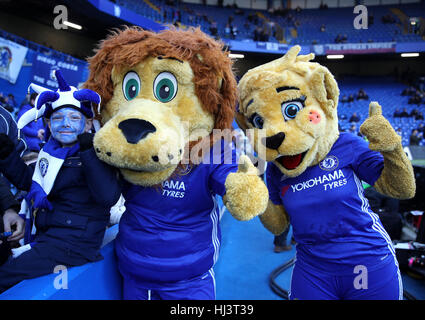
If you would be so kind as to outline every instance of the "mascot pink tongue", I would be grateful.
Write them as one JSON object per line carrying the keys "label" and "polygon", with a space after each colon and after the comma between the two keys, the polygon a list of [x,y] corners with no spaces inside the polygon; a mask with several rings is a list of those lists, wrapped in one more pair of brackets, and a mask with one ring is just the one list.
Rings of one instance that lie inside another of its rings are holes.
{"label": "mascot pink tongue", "polygon": [[284,156],[279,158],[278,160],[286,169],[291,170],[295,169],[301,162],[302,158],[302,154],[296,154],[298,155],[288,156]]}

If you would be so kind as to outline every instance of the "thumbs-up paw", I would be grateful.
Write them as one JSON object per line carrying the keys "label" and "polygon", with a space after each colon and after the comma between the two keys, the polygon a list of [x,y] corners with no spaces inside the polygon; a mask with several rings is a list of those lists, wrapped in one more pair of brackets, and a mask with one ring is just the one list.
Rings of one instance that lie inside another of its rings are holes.
{"label": "thumbs-up paw", "polygon": [[258,170],[247,156],[241,156],[237,172],[229,173],[225,182],[226,194],[223,198],[223,201],[230,213],[238,220],[249,220],[262,213],[266,210],[269,196],[267,188],[262,180],[258,175]]}
{"label": "thumbs-up paw", "polygon": [[251,175],[258,175],[258,170],[253,164],[248,156],[244,155],[242,155],[239,159],[238,171],[236,172],[241,173],[245,173]]}
{"label": "thumbs-up paw", "polygon": [[382,116],[382,109],[378,102],[371,102],[369,106],[369,116],[360,127],[360,133],[366,136],[369,141],[369,149],[382,152],[389,152],[394,150],[397,146],[401,144],[401,137],[397,134],[386,118]]}

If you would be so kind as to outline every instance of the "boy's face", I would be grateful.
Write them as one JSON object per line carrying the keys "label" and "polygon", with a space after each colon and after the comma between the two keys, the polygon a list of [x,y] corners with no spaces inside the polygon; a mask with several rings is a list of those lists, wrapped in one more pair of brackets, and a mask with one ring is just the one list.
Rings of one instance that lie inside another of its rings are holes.
{"label": "boy's face", "polygon": [[92,120],[87,118],[80,112],[73,108],[66,107],[52,113],[52,114],[48,122],[48,125],[54,139],[60,142],[63,146],[67,146],[72,145],[76,143],[78,135],[90,130],[92,124]]}

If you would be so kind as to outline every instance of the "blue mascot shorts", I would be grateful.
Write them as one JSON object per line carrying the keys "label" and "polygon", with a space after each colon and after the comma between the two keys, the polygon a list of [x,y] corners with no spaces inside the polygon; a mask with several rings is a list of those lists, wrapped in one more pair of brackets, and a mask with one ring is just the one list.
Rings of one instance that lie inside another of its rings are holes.
{"label": "blue mascot shorts", "polygon": [[290,300],[389,300],[403,300],[403,290],[401,278],[399,270],[395,263],[386,263],[382,268],[363,274],[363,278],[359,280],[359,273],[354,273],[351,275],[342,275],[333,276],[321,273],[316,269],[313,270],[304,264],[296,263],[293,270],[290,290],[289,295]]}
{"label": "blue mascot shorts", "polygon": [[142,283],[139,283],[133,279],[123,278],[123,296],[124,300],[188,300],[186,299],[195,300],[215,300],[215,279],[213,269],[201,276],[189,280],[181,281],[171,284],[167,284],[162,287],[150,288]]}

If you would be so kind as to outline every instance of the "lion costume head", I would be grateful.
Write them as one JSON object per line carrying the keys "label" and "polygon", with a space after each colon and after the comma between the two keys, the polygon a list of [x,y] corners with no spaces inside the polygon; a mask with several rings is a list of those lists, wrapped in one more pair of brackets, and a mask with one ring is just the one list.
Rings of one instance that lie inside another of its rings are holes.
{"label": "lion costume head", "polygon": [[301,48],[295,45],[283,57],[250,70],[242,78],[238,86],[239,90],[239,110],[236,116],[239,125],[244,129],[254,129],[254,146],[265,145],[265,154],[261,156],[268,161],[273,161],[286,176],[293,177],[297,176],[304,172],[307,167],[317,164],[325,157],[338,137],[338,127],[337,106],[339,94],[338,86],[332,75],[327,68],[317,63],[309,62],[314,58],[313,54],[297,56]]}
{"label": "lion costume head", "polygon": [[188,147],[203,138],[210,136],[213,130],[230,128],[234,115],[234,108],[236,104],[236,83],[232,70],[232,62],[222,45],[206,35],[198,29],[190,29],[186,31],[173,29],[157,33],[146,31],[137,27],[132,27],[114,32],[106,40],[102,41],[94,56],[89,59],[90,76],[84,86],[98,92],[102,99],[100,110],[103,126],[95,135],[94,146],[99,158],[109,164],[119,168],[125,179],[132,183],[147,186],[158,184],[165,180],[174,172],[186,153]]}

